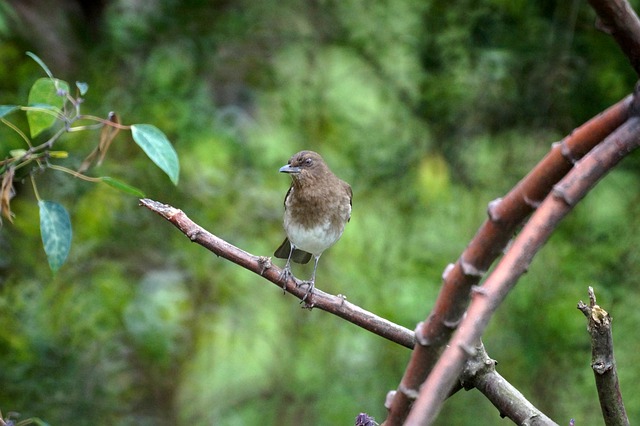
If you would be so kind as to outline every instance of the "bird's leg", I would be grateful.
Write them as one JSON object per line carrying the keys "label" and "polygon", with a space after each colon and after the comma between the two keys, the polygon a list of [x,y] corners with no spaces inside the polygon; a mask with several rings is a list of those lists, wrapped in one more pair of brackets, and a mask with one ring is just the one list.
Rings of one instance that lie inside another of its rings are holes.
{"label": "bird's leg", "polygon": [[301,302],[305,302],[307,298],[313,291],[315,287],[315,277],[319,259],[321,255],[315,256],[315,262],[313,271],[311,279],[309,281],[305,281],[300,284],[304,284],[308,286],[308,287],[307,291],[305,295],[302,299]]}
{"label": "bird's leg", "polygon": [[283,290],[286,294],[286,281],[288,280],[289,276],[293,276],[290,263],[291,263],[291,258],[293,253],[296,247],[292,244],[290,244],[290,252],[286,263],[280,275],[279,280],[279,281],[283,281]]}

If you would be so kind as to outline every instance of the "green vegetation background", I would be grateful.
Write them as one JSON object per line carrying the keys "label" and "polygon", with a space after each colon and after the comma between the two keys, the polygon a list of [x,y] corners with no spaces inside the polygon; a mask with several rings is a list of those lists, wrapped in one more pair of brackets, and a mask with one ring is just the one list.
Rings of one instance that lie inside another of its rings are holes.
{"label": "green vegetation background", "polygon": [[[354,190],[354,214],[341,241],[322,257],[316,285],[411,329],[427,315],[439,290],[441,273],[449,262],[455,261],[485,217],[486,203],[506,193],[564,134],[631,92],[637,77],[610,37],[593,29],[595,16],[585,2],[491,0],[450,2],[442,0],[246,1],[109,0],[99,19],[85,15],[71,2],[44,2],[34,9],[37,21],[24,21],[15,2],[0,1],[0,104],[24,103],[31,83],[43,73],[23,52],[35,51],[60,78],[91,84],[84,108],[100,114],[116,111],[125,123],[153,123],[171,138],[181,158],[182,176],[177,188],[125,137],[119,136],[97,173],[119,177],[144,190],[149,197],[175,205],[211,231],[255,255],[270,255],[282,240],[282,200],[290,181],[276,171],[298,149],[316,149]],[[35,199],[28,183],[18,185],[15,225],[5,222],[0,232],[0,409],[38,417],[52,425],[112,425],[349,425],[362,410],[382,421],[386,392],[397,387],[410,352],[320,311],[306,311],[276,287],[196,246],[160,218],[137,206],[137,200],[103,185],[93,185],[49,170],[37,178],[42,197],[63,203],[71,213],[75,239],[66,265],[52,277],[41,246]],[[583,315],[574,307],[593,285],[601,303],[612,315],[621,384],[631,419],[640,419],[638,334],[640,290],[638,156],[634,155],[606,178],[559,228],[492,322],[484,341],[501,374],[560,424],[602,425],[590,365],[590,348]],[[508,424],[477,391],[461,392],[448,401],[437,424]],[[97,132],[68,136],[58,147],[77,154],[66,163],[75,168],[98,140]],[[4,125],[0,127],[0,155],[21,144]],[[294,272],[304,277],[310,269],[298,266]]]}

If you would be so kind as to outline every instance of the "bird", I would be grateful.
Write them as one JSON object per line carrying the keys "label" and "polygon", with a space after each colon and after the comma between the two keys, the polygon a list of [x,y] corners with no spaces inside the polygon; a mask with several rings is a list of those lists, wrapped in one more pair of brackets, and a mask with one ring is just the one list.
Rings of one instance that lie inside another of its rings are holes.
{"label": "bird", "polygon": [[309,286],[302,301],[305,301],[308,295],[313,292],[318,262],[323,252],[335,244],[342,236],[346,223],[350,221],[352,206],[352,190],[349,184],[338,178],[329,168],[321,156],[313,151],[304,150],[293,155],[285,166],[280,167],[279,172],[289,174],[293,180],[284,200],[284,228],[287,236],[274,254],[277,258],[288,259],[280,277],[285,280],[293,275],[291,271],[291,261],[305,265],[314,256],[314,269],[310,280],[301,282]]}

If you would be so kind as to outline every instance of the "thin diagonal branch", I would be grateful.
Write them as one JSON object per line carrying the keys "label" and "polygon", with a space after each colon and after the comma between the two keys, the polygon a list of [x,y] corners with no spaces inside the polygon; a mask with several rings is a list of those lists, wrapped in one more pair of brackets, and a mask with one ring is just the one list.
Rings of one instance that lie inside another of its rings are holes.
{"label": "thin diagonal branch", "polygon": [[[162,216],[184,233],[190,240],[199,244],[216,254],[262,276],[280,287],[280,269],[272,265],[267,257],[254,256],[236,247],[208,232],[188,218],[181,210],[149,199],[141,199],[140,204]],[[470,360],[465,373],[460,377],[467,387],[474,386],[487,396],[494,405],[515,419],[524,418],[546,418],[510,384],[496,372],[494,368],[479,373],[478,364],[489,358],[483,351],[484,357]],[[414,347],[414,337],[412,332],[362,309],[337,296],[329,295],[315,288],[312,298],[313,306],[334,314],[372,332],[406,347]],[[286,290],[302,300],[306,294],[306,288],[300,288],[290,279],[286,284]],[[510,404],[515,417],[503,409],[506,404]],[[493,389],[496,383],[500,384],[501,390]]]}
{"label": "thin diagonal branch", "polygon": [[598,395],[604,420],[606,426],[629,425],[629,421],[622,398],[620,390],[613,348],[612,325],[612,318],[606,311],[596,304],[596,298],[592,287],[588,288],[590,302],[589,306],[580,300],[578,307],[589,321],[587,329],[591,337],[592,355],[592,363]]}
{"label": "thin diagonal branch", "polygon": [[521,181],[501,200],[491,203],[489,207],[489,216],[455,264],[449,266],[443,275],[444,282],[431,314],[416,330],[416,337],[421,344],[414,349],[409,363],[389,408],[389,414],[384,424],[388,426],[398,426],[403,424],[421,385],[437,361],[444,346],[454,332],[468,305],[472,287],[478,284],[484,273],[502,252],[520,224],[540,203],[553,187],[572,167],[574,163],[623,123],[627,119],[632,99],[629,95],[602,113],[592,118],[558,143],[554,144],[551,150],[529,174]]}
{"label": "thin diagonal branch", "polygon": [[[482,287],[474,287],[472,300],[466,315],[452,339],[421,388],[419,396],[407,418],[406,425],[426,425],[432,423],[440,409],[447,393],[452,387],[462,370],[468,357],[474,353],[473,344],[480,338],[492,315],[516,283],[518,279],[527,269],[534,256],[538,252],[561,221],[602,177],[623,158],[640,145],[640,99],[637,86],[631,111],[632,116],[619,128],[581,159],[560,183],[554,186],[552,193],[546,198],[528,222]],[[421,338],[416,334],[416,338],[419,343]]]}
{"label": "thin diagonal branch", "polygon": [[[217,255],[233,262],[267,279],[279,287],[283,285],[281,278],[281,269],[271,264],[270,258],[250,254],[210,233],[187,217],[185,213],[171,206],[148,199],[141,199],[140,204],[157,213],[166,219],[186,235],[191,241],[201,245]],[[411,349],[414,345],[414,333],[410,330],[378,316],[346,301],[344,297],[330,295],[316,288],[306,299],[307,307],[314,307],[331,313],[382,337]],[[297,285],[291,276],[285,284],[285,290],[301,300],[307,295],[307,287]]]}

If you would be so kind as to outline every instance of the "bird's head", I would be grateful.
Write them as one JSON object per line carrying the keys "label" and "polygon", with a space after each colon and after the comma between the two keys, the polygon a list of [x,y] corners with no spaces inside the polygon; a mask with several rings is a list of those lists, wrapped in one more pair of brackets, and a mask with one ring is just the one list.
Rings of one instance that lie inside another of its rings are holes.
{"label": "bird's head", "polygon": [[311,151],[302,151],[293,155],[286,165],[280,168],[279,171],[281,172],[290,174],[294,180],[303,179],[314,176],[320,176],[326,172],[327,167],[323,159],[318,153]]}

